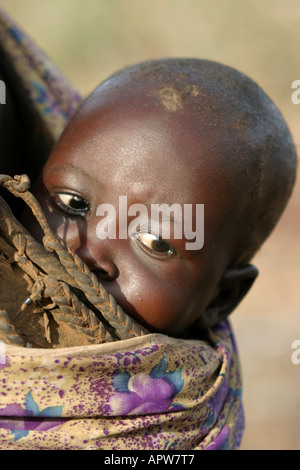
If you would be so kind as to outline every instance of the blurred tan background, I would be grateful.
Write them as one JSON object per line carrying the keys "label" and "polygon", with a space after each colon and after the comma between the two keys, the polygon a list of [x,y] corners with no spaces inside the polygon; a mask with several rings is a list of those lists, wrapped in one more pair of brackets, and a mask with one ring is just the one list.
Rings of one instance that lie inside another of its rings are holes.
{"label": "blurred tan background", "polygon": [[[110,74],[126,65],[152,58],[172,56],[191,56],[216,60],[239,69],[257,81],[281,109],[292,131],[296,144],[300,145],[300,105],[291,104],[292,82],[300,79],[300,4],[299,0],[173,0],[0,0],[0,5],[17,20],[73,82],[84,95]],[[241,449],[300,450],[300,366],[292,363],[292,342],[300,338],[300,183],[298,183],[289,206],[276,230],[256,257],[255,262],[260,270],[260,276],[252,290],[232,317],[241,356],[244,381],[244,400],[247,425]]]}

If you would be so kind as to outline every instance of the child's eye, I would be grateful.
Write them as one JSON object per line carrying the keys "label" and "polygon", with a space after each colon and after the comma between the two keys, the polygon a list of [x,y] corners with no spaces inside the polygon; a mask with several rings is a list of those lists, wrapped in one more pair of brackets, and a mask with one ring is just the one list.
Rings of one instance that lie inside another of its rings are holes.
{"label": "child's eye", "polygon": [[89,212],[90,206],[88,202],[82,198],[80,196],[68,193],[55,193],[55,197],[54,200],[59,209],[71,215],[84,216]]}
{"label": "child's eye", "polygon": [[176,251],[169,243],[153,234],[147,232],[143,233],[142,231],[138,233],[134,234],[134,238],[138,241],[140,247],[146,252],[157,257],[166,259],[171,257],[175,255]]}

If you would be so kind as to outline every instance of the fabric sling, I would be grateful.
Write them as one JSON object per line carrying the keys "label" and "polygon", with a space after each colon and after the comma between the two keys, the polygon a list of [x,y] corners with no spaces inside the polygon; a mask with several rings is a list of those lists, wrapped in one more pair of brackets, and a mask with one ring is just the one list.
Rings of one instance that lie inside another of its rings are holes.
{"label": "fabric sling", "polygon": [[[161,334],[150,333],[133,324],[126,330],[129,336],[123,336],[123,331],[114,323],[111,335],[101,342],[96,335],[84,344],[67,347],[27,347],[19,344],[17,335],[8,328],[9,316],[3,307],[0,291],[0,449],[33,449],[166,450],[239,449],[244,427],[244,418],[241,397],[241,377],[239,359],[230,323],[226,321],[206,332],[204,339],[177,339]],[[54,144],[81,101],[80,95],[49,59],[19,27],[0,9],[0,46],[2,63],[16,78],[42,126]],[[14,179],[2,174],[0,184],[19,188],[23,185],[27,192],[27,179]],[[107,315],[102,301],[106,293],[97,285],[89,295],[99,301],[99,314]],[[131,321],[111,299],[109,310],[121,324]],[[49,294],[54,304],[47,311],[53,313],[65,312],[54,294]],[[50,292],[48,276],[42,275],[32,285],[44,282],[43,288]],[[66,273],[71,278],[60,280],[59,288],[70,285],[77,276]],[[3,220],[12,217],[3,202]],[[37,160],[29,163],[41,168],[43,161]],[[1,253],[8,244],[3,234]],[[11,264],[23,263],[19,258],[13,257]],[[90,318],[100,327],[101,321],[93,317],[91,312]],[[0,260],[0,273],[6,264]],[[80,272],[86,268],[81,265]],[[13,243],[10,248],[15,251]]]}

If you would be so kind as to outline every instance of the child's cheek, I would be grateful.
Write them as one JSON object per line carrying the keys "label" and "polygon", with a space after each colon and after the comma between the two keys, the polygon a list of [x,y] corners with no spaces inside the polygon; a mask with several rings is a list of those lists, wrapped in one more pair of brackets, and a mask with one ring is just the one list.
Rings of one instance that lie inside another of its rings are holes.
{"label": "child's cheek", "polygon": [[114,295],[117,301],[126,312],[149,329],[151,331],[157,331],[170,334],[177,329],[177,324],[181,319],[188,305],[189,290],[184,287],[180,288],[169,281],[167,275],[164,276],[164,270],[160,267],[160,275],[156,274],[146,269],[143,270],[141,266],[133,272],[126,274],[120,270],[120,276],[116,282],[115,286],[106,283],[105,287]]}

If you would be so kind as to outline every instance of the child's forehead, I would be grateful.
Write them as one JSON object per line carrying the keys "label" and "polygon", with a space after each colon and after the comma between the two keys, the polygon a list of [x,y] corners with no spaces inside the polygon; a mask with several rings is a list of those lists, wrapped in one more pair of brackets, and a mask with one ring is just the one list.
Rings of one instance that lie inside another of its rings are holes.
{"label": "child's forehead", "polygon": [[[188,106],[175,110],[171,101],[161,103],[161,96],[154,100],[144,87],[142,95],[139,90],[137,101],[129,98],[137,95],[131,91],[120,99],[119,93],[99,93],[96,98],[84,105],[63,137],[57,149],[66,148],[67,152],[55,152],[56,161],[63,165],[67,161],[82,171],[99,176],[95,189],[105,186],[113,187],[122,196],[127,187],[135,191],[136,200],[140,202],[194,204],[203,204],[214,207],[211,211],[217,219],[223,205],[217,197],[220,193],[227,210],[234,199],[228,181],[224,176],[220,155],[224,153],[224,144],[215,135],[215,127],[202,129],[195,121],[194,111]],[[179,98],[173,97],[175,101]]]}
{"label": "child's forehead", "polygon": [[83,105],[78,115],[82,122],[86,121],[86,128],[97,126],[100,133],[102,129],[118,130],[122,128],[130,130],[129,124],[155,130],[158,127],[163,131],[173,134],[173,139],[177,135],[186,142],[195,142],[199,136],[204,137],[208,140],[214,140],[215,144],[223,144],[226,137],[227,144],[233,141],[237,142],[237,134],[241,135],[247,127],[247,122],[231,110],[223,98],[220,87],[209,91],[202,89],[193,83],[179,89],[174,83],[153,79],[129,82],[125,79],[114,79],[105,83],[94,92]]}
{"label": "child's forehead", "polygon": [[170,134],[176,128],[175,134],[191,144],[197,140],[198,136],[214,142],[214,147],[231,146],[245,145],[254,135],[251,129],[255,127],[255,139],[264,122],[256,116],[254,109],[250,109],[247,92],[237,91],[236,96],[224,91],[222,77],[212,84],[207,79],[199,83],[192,80],[180,86],[172,78],[168,80],[154,77],[133,80],[121,75],[106,82],[99,86],[86,102],[82,109],[86,117],[93,116],[96,120],[104,114],[113,118],[106,122],[113,128],[120,128],[121,121],[135,120],[142,122],[145,128],[155,127],[155,123],[166,129],[169,125]]}
{"label": "child's forehead", "polygon": [[[119,181],[121,187],[126,180],[138,185],[145,181],[158,189],[160,185],[169,186],[169,192],[184,194],[186,187],[193,188],[196,197],[201,191],[201,186],[212,184],[214,194],[220,189],[224,195],[228,181],[228,173],[224,176],[224,154],[231,154],[232,141],[237,142],[237,130],[229,126],[225,132],[215,124],[214,118],[209,119],[210,109],[202,108],[199,118],[191,105],[184,103],[176,91],[161,84],[150,87],[146,82],[135,87],[125,84],[117,86],[111,83],[107,86],[103,86],[86,101],[65,133],[58,148],[66,148],[68,152],[54,152],[56,161],[62,163],[67,159],[83,170],[86,168],[88,154],[93,160],[93,170],[104,165],[111,170],[107,173],[113,176],[114,182]],[[194,88],[188,91],[195,96],[198,91]],[[234,171],[230,175],[230,184],[234,178]],[[188,199],[182,201],[189,203]]]}
{"label": "child's forehead", "polygon": [[[123,96],[121,100],[116,97],[110,97],[104,96],[104,101],[92,102],[80,112],[67,133],[68,145],[74,143],[74,147],[83,145],[96,155],[98,150],[103,151],[107,150],[117,158],[120,153],[124,156],[124,165],[129,164],[131,151],[135,153],[133,158],[145,167],[150,164],[159,170],[168,161],[170,165],[185,166],[190,166],[191,172],[185,175],[190,178],[194,177],[192,169],[200,169],[204,172],[206,164],[211,171],[220,170],[216,161],[220,153],[224,153],[224,140],[219,129],[212,124],[207,126],[208,118],[205,119],[204,110],[201,116],[203,123],[196,122],[194,111],[188,106],[183,109],[170,111],[169,107],[177,106],[172,98],[162,104],[159,98],[155,100],[146,94],[142,99],[132,100]],[[82,154],[82,163],[84,164],[85,154]]]}

